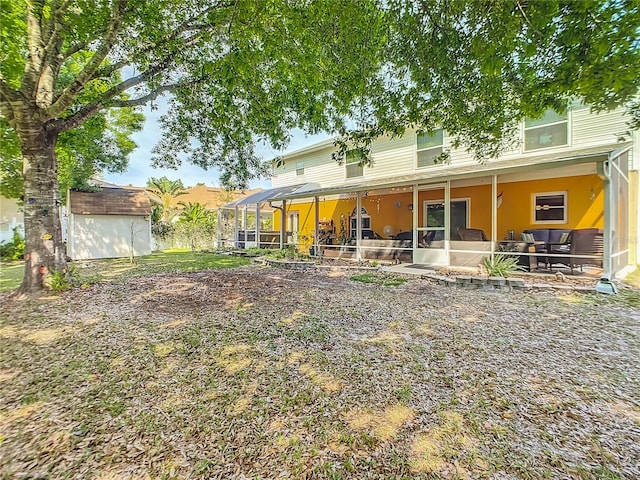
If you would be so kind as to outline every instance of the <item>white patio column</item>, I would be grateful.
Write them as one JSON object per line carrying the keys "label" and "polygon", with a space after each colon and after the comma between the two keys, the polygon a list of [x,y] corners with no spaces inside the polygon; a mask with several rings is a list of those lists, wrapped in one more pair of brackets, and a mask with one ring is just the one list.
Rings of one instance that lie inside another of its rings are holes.
{"label": "white patio column", "polygon": [[245,250],[247,248],[248,234],[248,206],[244,204],[243,211],[242,226],[243,234],[244,238],[243,247]]}
{"label": "white patio column", "polygon": [[217,209],[217,229],[216,248],[219,249],[221,248],[222,236],[221,223],[222,225],[222,208]]}
{"label": "white patio column", "polygon": [[239,248],[239,208],[236,204],[235,208],[234,225],[234,236],[233,245],[235,249]]}
{"label": "white patio column", "polygon": [[360,247],[362,235],[361,214],[362,203],[361,198],[362,192],[357,192],[356,203],[356,253],[357,253],[356,257],[358,261],[361,261],[361,256]]}
{"label": "white patio column", "polygon": [[281,214],[280,237],[280,250],[284,249],[284,245],[286,233],[286,223],[287,219],[286,212],[286,200],[282,200]]}
{"label": "white patio column", "polygon": [[450,209],[451,202],[450,185],[451,181],[447,180],[445,184],[444,190],[445,204],[444,208],[445,214],[444,216],[445,220],[444,242],[445,246],[445,254],[446,262],[447,266],[451,266],[450,255],[450,247],[451,249],[450,241],[451,241],[450,237],[451,223],[450,219],[451,207]]}
{"label": "white patio column", "polygon": [[418,184],[413,184],[412,186],[413,190],[412,194],[413,200],[412,218],[413,226],[412,254],[412,264],[414,261],[415,253],[418,247],[418,241],[419,235],[417,229],[419,225],[419,203]]}
{"label": "white patio column", "polygon": [[260,239],[260,203],[256,201],[256,224],[255,228],[256,244],[258,248],[261,248]]}
{"label": "white patio column", "polygon": [[315,207],[315,221],[314,242],[314,252],[315,256],[319,256],[319,196],[314,197]]}
{"label": "white patio column", "polygon": [[491,245],[491,255],[493,256],[495,250],[495,246],[497,239],[497,175],[492,175],[491,180],[491,190],[492,194],[491,207],[491,239],[490,237]]}
{"label": "white patio column", "polygon": [[[619,229],[618,207],[621,200],[618,195],[620,176],[622,176],[624,181],[629,180],[622,173],[617,164],[621,157],[632,147],[622,147],[610,153],[607,160],[598,164],[598,173],[603,181],[604,203],[603,255],[603,272],[602,277],[596,285],[596,290],[602,293],[617,293],[617,288],[611,281],[614,275],[614,261],[613,263],[614,249],[613,243],[615,237],[619,234],[618,227]],[[612,180],[612,169],[617,169]],[[622,199],[622,201],[628,201],[628,199]],[[629,221],[626,218],[622,221]],[[626,156],[623,161],[627,161]],[[616,256],[620,252],[615,252]]]}

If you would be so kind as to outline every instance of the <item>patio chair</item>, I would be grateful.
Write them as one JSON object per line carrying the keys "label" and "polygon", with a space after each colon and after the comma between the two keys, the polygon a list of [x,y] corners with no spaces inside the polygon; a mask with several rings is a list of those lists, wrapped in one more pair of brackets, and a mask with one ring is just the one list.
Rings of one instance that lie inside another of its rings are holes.
{"label": "patio chair", "polygon": [[422,239],[422,243],[429,245],[431,242],[444,240],[444,231],[440,230],[433,230],[425,234]]}
{"label": "patio chair", "polygon": [[469,229],[461,229],[457,231],[460,236],[461,240],[466,241],[489,241],[485,234],[483,230],[479,229],[467,228]]}
{"label": "patio chair", "polygon": [[[574,267],[580,266],[581,271],[584,264],[596,265],[602,267],[603,243],[603,234],[601,229],[593,228],[580,229],[572,230],[565,244],[549,244],[549,253],[554,254],[566,254],[571,255],[566,257],[548,257],[550,270],[555,262],[569,266],[573,275]],[[580,255],[591,256],[597,256],[600,258],[592,258],[580,257]]]}

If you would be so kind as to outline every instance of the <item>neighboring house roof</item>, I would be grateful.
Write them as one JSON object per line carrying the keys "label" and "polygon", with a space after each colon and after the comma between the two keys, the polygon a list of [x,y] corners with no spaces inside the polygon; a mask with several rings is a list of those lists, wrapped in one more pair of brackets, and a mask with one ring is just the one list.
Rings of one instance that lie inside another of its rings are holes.
{"label": "neighboring house roof", "polygon": [[71,213],[89,215],[119,215],[142,216],[150,215],[151,211],[151,204],[144,188],[130,187],[103,187],[99,192],[91,192],[69,191],[69,208]]}
{"label": "neighboring house roof", "polygon": [[228,191],[222,188],[203,186],[205,185],[200,185],[186,189],[185,190],[187,193],[175,197],[172,202],[172,206],[178,207],[180,203],[193,203],[197,202],[203,205],[207,210],[216,210],[223,205],[227,204],[243,197],[262,191],[262,189],[257,189],[242,191]]}

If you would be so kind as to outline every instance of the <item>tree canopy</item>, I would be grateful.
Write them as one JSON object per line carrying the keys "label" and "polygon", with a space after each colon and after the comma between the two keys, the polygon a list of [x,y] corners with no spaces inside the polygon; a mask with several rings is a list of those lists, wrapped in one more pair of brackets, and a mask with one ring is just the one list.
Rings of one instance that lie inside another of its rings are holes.
{"label": "tree canopy", "polygon": [[390,32],[384,51],[385,67],[377,72],[379,89],[366,100],[366,112],[354,130],[347,132],[341,142],[342,152],[355,142],[366,152],[371,140],[382,134],[399,134],[408,126],[426,130],[444,128],[454,139],[454,145],[468,147],[481,161],[496,157],[512,142],[520,118],[541,116],[546,109],[564,110],[570,102],[582,102],[599,111],[625,106],[631,115],[630,128],[640,127],[640,104],[638,97],[640,82],[640,3],[632,0],[546,0],[542,1],[502,0],[478,2],[395,0],[387,3],[386,17]]}
{"label": "tree canopy", "polygon": [[[481,158],[497,155],[520,117],[540,115],[546,108],[560,109],[573,97],[600,110],[625,105],[638,117],[638,104],[632,102],[640,83],[640,6],[632,0],[537,1],[505,0],[466,2],[398,0],[386,1],[243,1],[164,0],[152,3],[138,0],[46,1],[2,1],[2,39],[5,49],[0,88],[8,102],[11,90],[23,90],[28,76],[37,86],[36,104],[46,106],[39,115],[55,123],[61,132],[77,128],[85,129],[82,135],[70,135],[70,148],[58,151],[62,165],[78,165],[76,172],[66,167],[68,177],[88,170],[87,157],[99,157],[94,169],[122,170],[130,149],[121,135],[117,160],[95,141],[90,145],[77,145],[88,133],[103,132],[114,122],[113,108],[141,106],[168,92],[169,111],[160,121],[164,134],[154,151],[154,165],[177,166],[185,160],[205,168],[219,167],[224,185],[244,188],[249,178],[265,171],[252,146],[261,139],[279,148],[287,144],[292,127],[345,133],[348,142],[365,142],[382,134],[401,133],[408,126],[429,129],[443,127]],[[41,45],[34,44],[34,32],[42,36]],[[5,108],[2,115],[11,120],[11,108]]]}

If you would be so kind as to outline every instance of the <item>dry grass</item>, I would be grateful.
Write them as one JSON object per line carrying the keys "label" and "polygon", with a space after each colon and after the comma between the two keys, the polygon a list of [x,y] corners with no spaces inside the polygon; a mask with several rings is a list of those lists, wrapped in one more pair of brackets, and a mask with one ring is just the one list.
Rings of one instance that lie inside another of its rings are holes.
{"label": "dry grass", "polygon": [[333,478],[460,478],[637,478],[640,474],[640,310],[616,297],[537,292],[505,294],[451,290],[414,278],[397,287],[357,282],[333,271],[301,273],[246,266],[233,270],[178,274],[157,274],[116,283],[100,284],[29,304],[4,300],[0,321],[0,478]]}

